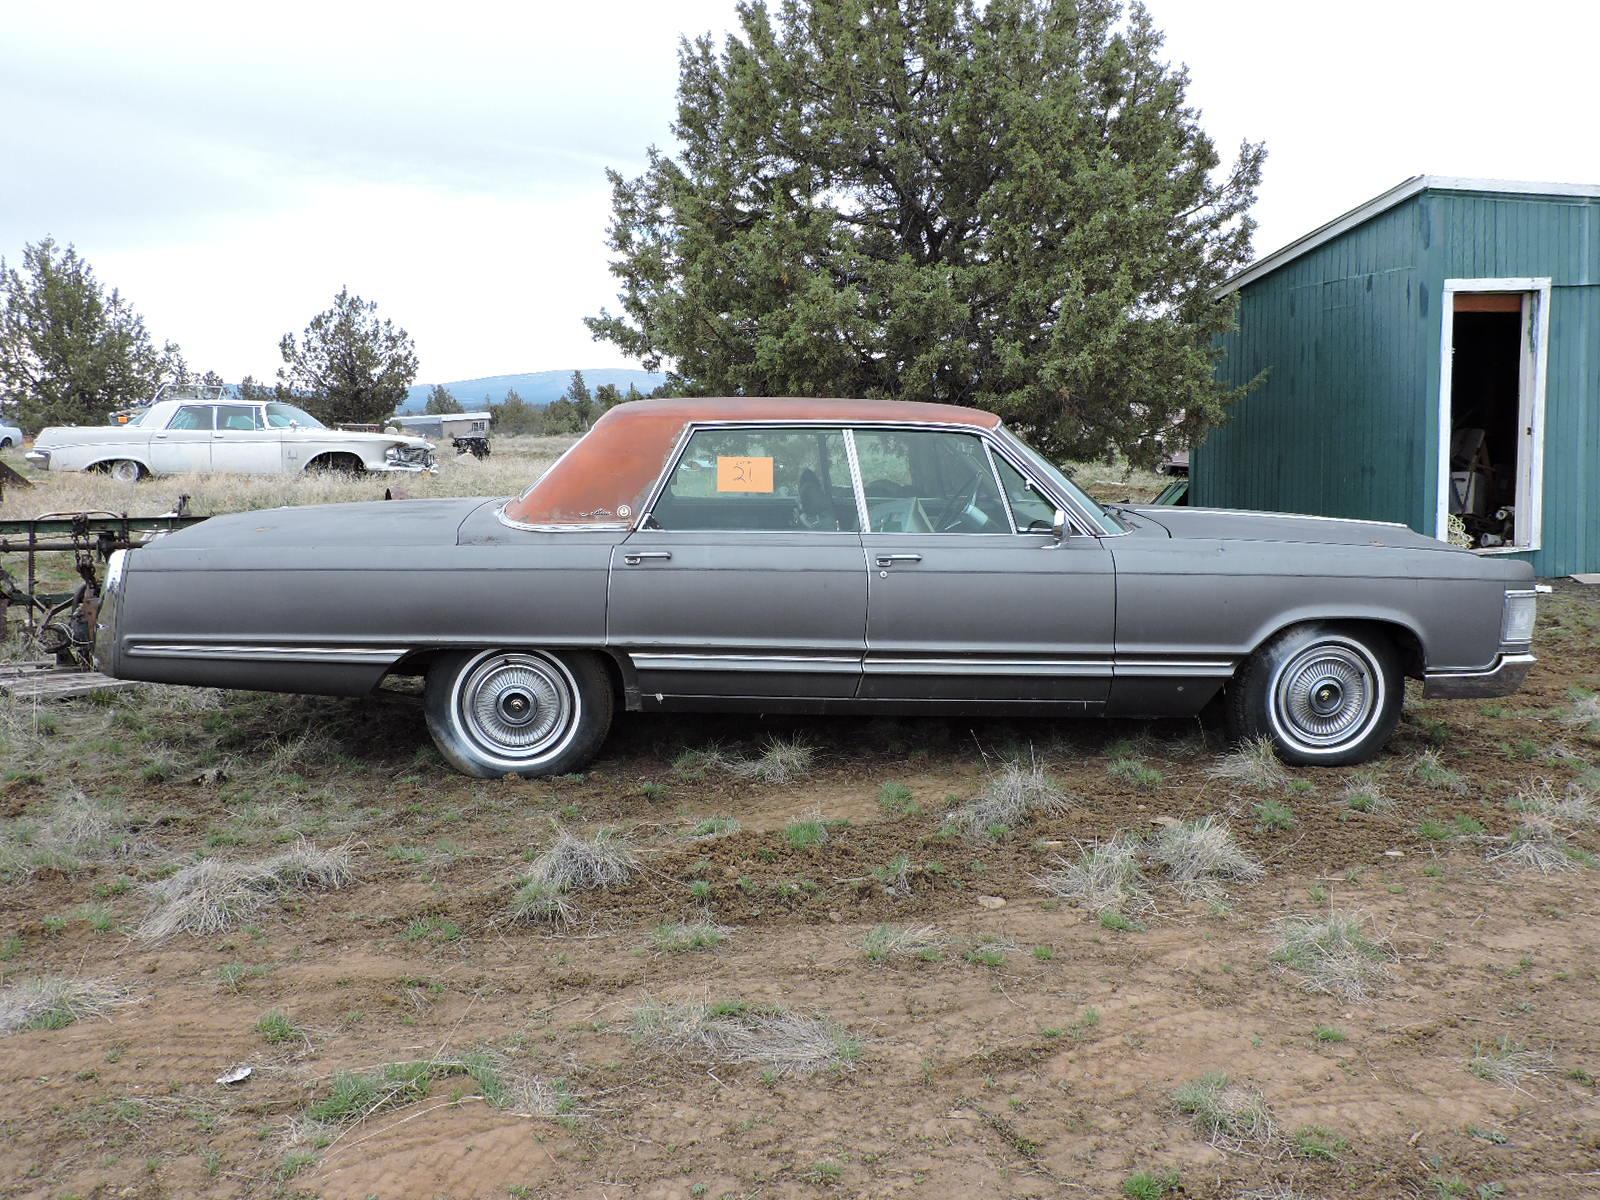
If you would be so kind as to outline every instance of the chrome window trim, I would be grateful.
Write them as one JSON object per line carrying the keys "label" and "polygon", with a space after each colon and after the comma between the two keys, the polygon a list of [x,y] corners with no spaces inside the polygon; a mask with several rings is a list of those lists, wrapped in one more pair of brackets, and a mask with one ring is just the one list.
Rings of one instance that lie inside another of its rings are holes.
{"label": "chrome window trim", "polygon": [[[993,443],[985,441],[984,447],[1002,503],[1007,513],[1013,535],[1024,533],[1019,526],[1011,499],[1003,483],[996,460],[997,456]],[[1023,472],[1024,481],[1031,482],[1030,477]],[[1041,531],[1025,531],[1036,534]]]}
{"label": "chrome window trim", "polygon": [[846,427],[844,431],[853,495],[857,513],[858,536],[865,537],[868,525],[868,516],[865,505],[864,490],[855,438],[855,431],[853,427]]}
{"label": "chrome window trim", "polygon": [[[505,510],[513,500],[525,499],[584,439],[576,441],[520,493],[504,500],[496,510],[496,519],[509,528],[537,532],[642,531],[693,435],[702,430],[740,428],[797,428],[818,427],[842,430],[845,436],[857,501],[858,531],[765,531],[776,533],[833,533],[865,537],[868,533],[863,482],[860,478],[853,434],[862,429],[936,430],[976,435],[995,453],[1036,484],[1068,517],[1068,536],[1098,539],[1125,536],[1132,530],[1104,531],[1072,500],[1056,491],[1047,481],[1041,482],[1018,456],[1002,424],[991,427],[959,422],[929,422],[827,418],[697,420],[686,422],[638,513],[629,521],[578,524],[524,523],[508,516]],[[1013,530],[1018,536],[1043,537],[1043,533],[1022,533],[1015,529],[1015,514],[1011,515]],[[1002,499],[1010,515],[1010,506],[1001,487]]]}

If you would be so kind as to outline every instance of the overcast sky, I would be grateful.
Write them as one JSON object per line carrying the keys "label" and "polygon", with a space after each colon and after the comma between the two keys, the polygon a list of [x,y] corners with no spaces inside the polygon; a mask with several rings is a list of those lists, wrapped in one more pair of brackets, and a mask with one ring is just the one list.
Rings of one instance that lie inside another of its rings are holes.
{"label": "overcast sky", "polygon": [[[731,27],[732,0],[598,0],[585,4],[351,4],[81,3],[0,7],[0,254],[14,261],[25,243],[46,235],[72,243],[143,312],[154,335],[181,343],[191,364],[229,377],[275,375],[278,338],[324,307],[343,283],[376,302],[416,337],[424,382],[542,369],[631,365],[608,345],[592,342],[580,319],[615,300],[603,239],[610,201],[603,168],[637,172],[649,143],[669,143],[678,36]],[[1592,57],[1599,5],[1573,0],[1498,3],[1347,0],[1336,7],[1263,0],[1148,0],[1172,59],[1190,66],[1192,99],[1225,153],[1245,137],[1267,141],[1269,155],[1258,210],[1257,252],[1270,250],[1414,173],[1600,183],[1600,139],[1593,135]]]}

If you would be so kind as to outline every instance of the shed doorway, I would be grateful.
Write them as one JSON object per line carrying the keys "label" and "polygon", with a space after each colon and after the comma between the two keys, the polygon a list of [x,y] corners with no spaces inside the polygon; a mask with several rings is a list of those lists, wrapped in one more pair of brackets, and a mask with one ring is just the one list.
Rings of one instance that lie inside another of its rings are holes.
{"label": "shed doorway", "polygon": [[1542,494],[1545,325],[1549,280],[1446,280],[1440,399],[1441,458],[1438,537],[1465,536],[1470,547],[1481,552],[1511,552],[1538,549]]}

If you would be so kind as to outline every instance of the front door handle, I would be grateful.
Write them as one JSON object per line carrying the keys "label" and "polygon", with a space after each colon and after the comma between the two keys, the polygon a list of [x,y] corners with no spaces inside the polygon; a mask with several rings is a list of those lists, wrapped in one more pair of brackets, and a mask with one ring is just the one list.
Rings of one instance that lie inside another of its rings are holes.
{"label": "front door handle", "polygon": [[891,554],[880,554],[875,557],[875,564],[880,567],[888,567],[897,562],[920,562],[922,558],[921,554],[911,553],[895,553]]}
{"label": "front door handle", "polygon": [[670,560],[672,556],[670,551],[638,551],[624,553],[624,561],[626,565],[635,566],[640,564],[642,560],[652,559],[657,560]]}

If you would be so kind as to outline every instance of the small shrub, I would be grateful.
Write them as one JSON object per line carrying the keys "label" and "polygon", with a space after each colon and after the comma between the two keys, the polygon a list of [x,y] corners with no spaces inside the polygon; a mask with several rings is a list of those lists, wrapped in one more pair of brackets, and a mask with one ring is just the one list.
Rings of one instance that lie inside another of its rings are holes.
{"label": "small shrub", "polygon": [[1107,773],[1110,778],[1125,783],[1139,791],[1153,791],[1163,783],[1164,777],[1160,770],[1132,757],[1121,757],[1113,760],[1107,767]]}
{"label": "small shrub", "polygon": [[902,783],[890,782],[882,785],[878,798],[879,808],[887,815],[900,817],[917,816],[922,811],[915,801],[910,788]]}
{"label": "small shrub", "polygon": [[1396,803],[1384,791],[1382,778],[1376,771],[1366,770],[1357,773],[1346,785],[1340,796],[1347,807],[1355,811],[1366,813],[1387,813],[1393,811]]}
{"label": "small shrub", "polygon": [[1265,873],[1263,866],[1238,845],[1226,823],[1209,816],[1195,820],[1170,822],[1158,832],[1150,851],[1153,861],[1163,868],[1180,893],[1190,897],[1214,895],[1223,882],[1246,882],[1261,878]]}
{"label": "small shrub", "polygon": [[278,1010],[272,1010],[263,1015],[256,1024],[256,1030],[270,1046],[304,1039],[304,1035],[286,1014]]}
{"label": "small shrub", "polygon": [[1439,753],[1435,748],[1421,752],[1409,766],[1408,773],[1418,782],[1427,787],[1457,795],[1464,795],[1468,790],[1467,782],[1460,773],[1444,765]]}
{"label": "small shrub", "polygon": [[948,936],[931,925],[900,927],[878,924],[867,934],[862,944],[866,956],[870,961],[881,962],[896,959],[913,959],[926,962],[939,961],[949,944]]}
{"label": "small shrub", "polygon": [[1096,913],[1110,911],[1133,913],[1148,911],[1153,905],[1138,859],[1138,845],[1132,835],[1123,833],[1106,842],[1078,845],[1079,855],[1075,862],[1056,857],[1045,871],[1032,878],[1035,886],[1056,897],[1078,903]]}
{"label": "small shrub", "polygon": [[112,980],[103,979],[50,976],[12,983],[0,989],[0,1036],[28,1030],[60,1030],[78,1021],[108,1015],[114,1008],[130,1000],[127,991]]}
{"label": "small shrub", "polygon": [[1098,921],[1102,928],[1116,932],[1142,932],[1146,928],[1143,924],[1117,911],[1108,909],[1099,913]]}
{"label": "small shrub", "polygon": [[778,785],[786,785],[800,781],[810,773],[815,757],[815,749],[799,738],[770,737],[755,757],[734,760],[727,765],[727,771],[737,778]]}
{"label": "small shrub", "polygon": [[1276,922],[1277,942],[1271,956],[1273,962],[1299,974],[1307,991],[1338,995],[1353,1002],[1364,999],[1387,975],[1386,963],[1392,953],[1385,941],[1369,932],[1370,919],[1363,913],[1330,911],[1324,918],[1291,916]]}
{"label": "small shrub", "polygon": [[989,776],[979,794],[954,809],[946,818],[946,827],[969,840],[996,840],[996,831],[1007,831],[1019,828],[1036,818],[1062,815],[1076,802],[1057,785],[1038,762],[1011,761]]}
{"label": "small shrub", "polygon": [[1476,1043],[1468,1063],[1468,1070],[1478,1077],[1501,1086],[1516,1089],[1525,1080],[1552,1074],[1555,1068],[1554,1058],[1547,1052],[1530,1048],[1504,1035],[1499,1041],[1488,1045]]}
{"label": "small shrub", "polygon": [[1155,1171],[1140,1171],[1126,1178],[1122,1185],[1122,1194],[1130,1200],[1160,1200],[1164,1197],[1178,1192],[1181,1186],[1179,1172],[1175,1169],[1164,1169]]}
{"label": "small shrub", "polygon": [[1507,839],[1502,839],[1485,853],[1487,861],[1508,870],[1535,871],[1541,874],[1569,873],[1578,870],[1582,859],[1577,849],[1549,817],[1529,810]]}
{"label": "small shrub", "polygon": [[138,937],[155,942],[179,932],[204,935],[223,932],[245,923],[272,899],[286,892],[316,887],[338,890],[352,879],[352,851],[347,845],[323,851],[303,839],[296,847],[258,862],[234,862],[204,858],[149,886],[157,906],[138,927]]}
{"label": "small shrub", "polygon": [[716,948],[726,940],[729,930],[707,919],[691,922],[666,922],[656,925],[651,931],[651,941],[655,948],[665,953],[675,953]]}
{"label": "small shrub", "polygon": [[1312,1160],[1334,1162],[1349,1149],[1349,1142],[1339,1134],[1323,1126],[1313,1124],[1302,1127],[1294,1133],[1292,1141],[1294,1153],[1300,1157]]}
{"label": "small shrub", "polygon": [[826,843],[830,838],[829,822],[817,817],[791,821],[785,829],[784,838],[786,844],[795,849],[809,849]]}
{"label": "small shrub", "polygon": [[1172,1102],[1179,1113],[1190,1117],[1195,1130],[1212,1144],[1236,1148],[1247,1143],[1265,1145],[1273,1139],[1275,1126],[1268,1106],[1258,1090],[1231,1082],[1224,1073],[1209,1073],[1176,1088]]}
{"label": "small shrub", "polygon": [[1347,1041],[1347,1034],[1335,1027],[1327,1026],[1316,1026],[1313,1031],[1313,1036],[1317,1041],[1327,1043],[1341,1043]]}
{"label": "small shrub", "polygon": [[586,838],[558,829],[550,845],[535,859],[527,876],[528,880],[541,882],[560,892],[607,889],[628,884],[638,867],[638,858],[626,838],[611,830],[603,829]]}
{"label": "small shrub", "polygon": [[1252,810],[1258,831],[1290,831],[1296,826],[1297,820],[1292,810],[1280,801],[1272,800],[1264,800],[1254,804]]}
{"label": "small shrub", "polygon": [[504,918],[510,924],[544,924],[559,929],[565,929],[574,923],[577,915],[576,907],[567,895],[551,883],[538,879],[530,878],[523,881],[515,892]]}
{"label": "small shrub", "polygon": [[713,816],[697,820],[685,833],[684,837],[690,840],[707,840],[730,835],[739,831],[740,823],[734,818],[726,816]]}
{"label": "small shrub", "polygon": [[1218,759],[1208,772],[1209,777],[1240,787],[1259,792],[1283,790],[1291,778],[1269,739],[1260,736],[1243,744]]}
{"label": "small shrub", "polygon": [[757,1008],[739,1001],[712,1004],[704,1002],[668,1003],[648,1001],[634,1013],[633,1038],[648,1048],[703,1063],[757,1064],[778,1076],[850,1068],[860,1055],[860,1043],[829,1021],[774,1008]]}

